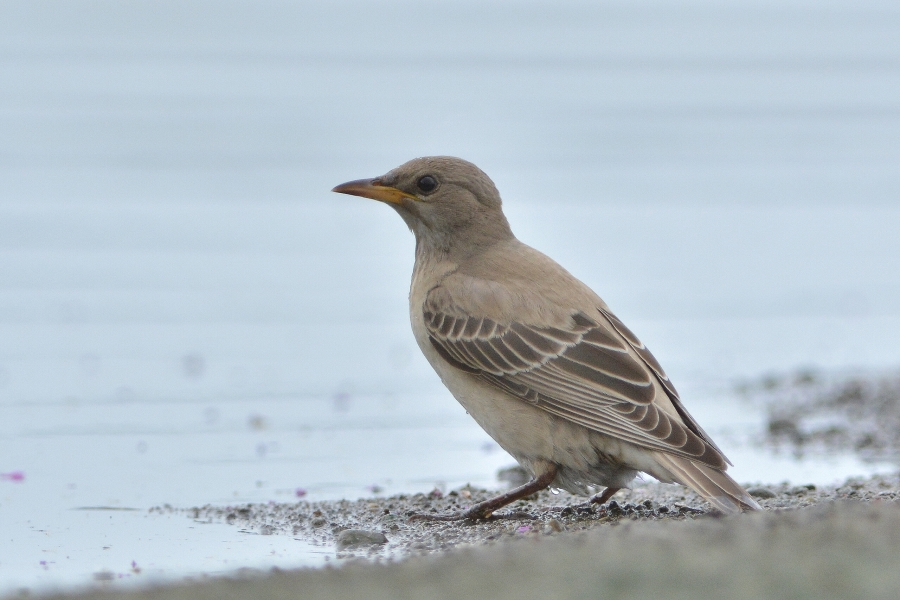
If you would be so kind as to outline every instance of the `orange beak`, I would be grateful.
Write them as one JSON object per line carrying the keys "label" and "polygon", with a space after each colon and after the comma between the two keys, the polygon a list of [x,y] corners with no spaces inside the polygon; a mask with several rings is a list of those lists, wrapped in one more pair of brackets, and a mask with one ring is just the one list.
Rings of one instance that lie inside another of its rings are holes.
{"label": "orange beak", "polygon": [[339,185],[332,189],[333,192],[359,196],[393,204],[401,204],[404,198],[417,199],[413,196],[396,188],[382,185],[379,179],[375,178],[373,179],[363,179],[347,182]]}

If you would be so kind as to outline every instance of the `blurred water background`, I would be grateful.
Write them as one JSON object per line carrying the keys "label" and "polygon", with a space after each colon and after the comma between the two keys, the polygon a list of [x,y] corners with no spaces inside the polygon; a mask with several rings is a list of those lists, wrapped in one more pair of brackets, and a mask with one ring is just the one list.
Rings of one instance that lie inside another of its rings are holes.
{"label": "blurred water background", "polygon": [[70,1],[0,2],[0,478],[0,594],[12,589],[227,570],[238,566],[320,564],[316,551],[292,540],[239,535],[227,527],[147,517],[149,506],[339,498],[476,484],[496,486],[495,471],[512,461],[464,414],[421,357],[409,331],[406,300],[414,240],[394,211],[378,203],[329,193],[341,181],[378,175],[415,156],[450,153],[475,162],[496,180],[515,232],[593,286],[659,357],[693,412],[734,461],[738,481],[828,482],[892,465],[867,465],[845,456],[808,457],[799,462],[753,445],[763,417],[733,392],[737,381],[800,369],[853,372],[894,368],[900,356],[900,5],[876,1],[490,2]]}

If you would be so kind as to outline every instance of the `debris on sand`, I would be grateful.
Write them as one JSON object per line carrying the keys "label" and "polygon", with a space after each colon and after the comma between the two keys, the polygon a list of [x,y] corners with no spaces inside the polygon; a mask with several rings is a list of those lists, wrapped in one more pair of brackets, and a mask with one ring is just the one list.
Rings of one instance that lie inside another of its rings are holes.
{"label": "debris on sand", "polygon": [[338,550],[343,550],[351,548],[385,545],[388,541],[387,537],[381,532],[375,531],[356,529],[349,529],[340,532],[336,538],[336,546]]}
{"label": "debris on sand", "polygon": [[809,371],[802,371],[789,376],[769,376],[758,382],[741,386],[740,391],[762,405],[767,415],[767,427],[763,434],[765,442],[776,448],[788,448],[798,455],[814,452],[853,452],[864,460],[900,461],[900,372],[870,376],[825,376]]}
{"label": "debris on sand", "polygon": [[[614,597],[624,600],[647,598],[815,598],[819,600],[851,598],[895,599],[900,582],[900,553],[895,552],[900,530],[900,483],[896,476],[849,480],[838,486],[757,485],[763,512],[712,519],[695,497],[679,496],[680,487],[649,484],[618,494],[608,507],[597,509],[578,504],[574,498],[543,493],[508,508],[506,517],[478,523],[406,521],[405,511],[442,511],[470,501],[455,490],[437,499],[421,494],[349,501],[196,509],[246,528],[265,520],[278,534],[319,535],[325,545],[348,533],[351,522],[367,531],[391,530],[386,544],[338,551],[341,568],[243,573],[145,590],[85,592],[77,600],[175,600],[232,597],[270,599],[302,596],[306,599],[363,598],[374,600],[429,597],[435,600],[489,597],[493,599]],[[490,495],[486,490],[470,490],[471,502]],[[391,549],[407,548],[407,555],[391,553]],[[326,525],[311,525],[312,520],[324,520]],[[404,560],[381,560],[397,555]]]}
{"label": "debris on sand", "polygon": [[[447,521],[409,518],[415,515],[445,515],[455,513],[495,495],[496,491],[466,487],[443,494],[423,493],[335,501],[253,504],[234,507],[207,506],[183,510],[173,509],[205,522],[225,522],[247,531],[264,532],[268,535],[287,535],[317,545],[336,548],[339,558],[362,557],[404,558],[411,555],[440,554],[456,547],[490,544],[509,539],[533,539],[636,522],[688,521],[720,516],[696,494],[685,487],[655,483],[641,483],[631,490],[622,490],[605,506],[590,505],[585,498],[544,490],[499,511],[491,519],[478,521]],[[796,485],[787,483],[749,485],[748,489],[765,509],[782,511],[805,508],[841,500],[900,501],[900,481],[897,476],[882,475],[866,479],[852,479],[835,486]]]}

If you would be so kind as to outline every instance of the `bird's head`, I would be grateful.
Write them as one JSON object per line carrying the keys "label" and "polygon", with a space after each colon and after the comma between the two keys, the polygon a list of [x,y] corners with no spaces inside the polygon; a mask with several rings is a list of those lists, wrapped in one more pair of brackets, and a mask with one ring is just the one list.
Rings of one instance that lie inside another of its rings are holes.
{"label": "bird's head", "polygon": [[331,191],[379,200],[392,206],[403,218],[415,235],[420,249],[449,253],[473,251],[484,245],[512,237],[507,220],[503,214],[500,195],[491,179],[475,165],[459,158],[438,156],[413,159],[379,177],[352,181],[337,186]]}

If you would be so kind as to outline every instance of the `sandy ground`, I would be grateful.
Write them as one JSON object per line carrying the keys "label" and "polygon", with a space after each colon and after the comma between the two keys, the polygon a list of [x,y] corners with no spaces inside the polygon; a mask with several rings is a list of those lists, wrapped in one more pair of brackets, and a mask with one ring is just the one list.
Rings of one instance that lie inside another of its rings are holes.
{"label": "sandy ground", "polygon": [[[900,579],[900,475],[848,480],[837,486],[754,484],[746,486],[764,508],[762,512],[726,517],[713,512],[698,496],[684,487],[646,482],[618,493],[606,507],[590,506],[578,497],[544,491],[499,511],[490,521],[422,521],[411,516],[457,512],[498,492],[467,487],[445,492],[337,501],[208,506],[187,509],[157,508],[154,512],[183,514],[186,521],[227,523],[249,534],[290,536],[334,550],[326,568],[264,572],[243,570],[230,577],[181,582],[145,590],[98,589],[55,598],[129,598],[135,600],[238,598],[432,598],[650,598],[898,598]],[[790,444],[799,452],[810,446],[820,451],[856,451],[871,456],[896,456],[898,441],[895,424],[900,413],[900,388],[895,377],[825,381],[801,374],[774,382],[763,382],[748,391],[769,410],[770,418],[764,444]],[[516,484],[517,471],[511,470],[501,477]]]}
{"label": "sandy ground", "polygon": [[750,486],[766,511],[725,518],[710,512],[694,495],[675,486],[648,484],[617,495],[614,504],[598,509],[579,505],[581,499],[544,492],[510,507],[505,517],[481,523],[409,521],[409,512],[441,512],[482,499],[487,491],[464,489],[449,492],[332,502],[195,508],[187,516],[200,520],[221,520],[260,534],[293,536],[335,546],[334,568],[263,572],[244,571],[228,577],[133,591],[98,590],[56,598],[131,598],[135,600],[230,598],[520,598],[647,597],[664,594],[668,598],[726,597],[733,598],[896,598],[900,577],[900,480],[895,476],[851,481],[832,487],[774,485]]}
{"label": "sandy ground", "polygon": [[[202,507],[183,511],[196,520],[230,523],[248,532],[266,535],[288,535],[335,548],[337,560],[358,557],[400,559],[412,554],[442,553],[461,545],[479,545],[523,537],[581,532],[627,522],[682,521],[714,516],[707,504],[691,491],[681,486],[647,483],[619,492],[606,507],[589,506],[584,498],[545,491],[498,511],[494,519],[479,522],[417,520],[414,515],[453,514],[498,492],[464,487],[445,494],[436,488],[431,493],[331,502],[249,505],[234,507]],[[804,508],[827,502],[857,499],[900,500],[896,478],[853,479],[842,485],[818,489],[814,486],[751,485],[750,490],[764,508],[771,510]]]}

